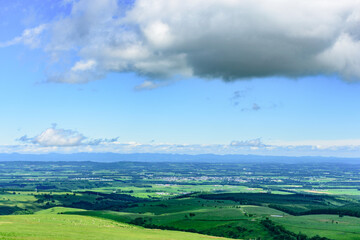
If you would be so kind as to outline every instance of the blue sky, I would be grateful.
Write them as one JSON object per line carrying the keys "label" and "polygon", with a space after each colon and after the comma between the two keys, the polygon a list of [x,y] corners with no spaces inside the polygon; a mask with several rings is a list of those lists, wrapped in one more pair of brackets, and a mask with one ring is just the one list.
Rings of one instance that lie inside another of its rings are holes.
{"label": "blue sky", "polygon": [[[302,16],[281,15],[287,3],[280,1],[261,10],[277,28],[271,33],[272,41],[262,39],[268,34],[267,27],[255,20],[260,10],[245,16],[239,15],[239,24],[224,27],[223,22],[230,21],[217,16],[218,11],[235,15],[252,4],[246,0],[240,7],[231,1],[198,1],[207,5],[206,11],[196,9],[199,5],[184,1],[178,6],[167,6],[165,1],[156,1],[156,8],[143,1],[36,1],[1,1],[0,57],[0,152],[36,153],[59,152],[140,152],[244,154],[287,155],[295,156],[310,155],[360,157],[360,107],[359,67],[356,58],[360,52],[360,43],[350,24],[346,27],[331,16],[356,8],[356,1],[349,1],[325,9],[322,17],[299,26]],[[195,21],[210,17],[207,31],[195,29],[187,23],[189,18]],[[181,26],[172,18],[171,7],[178,9]],[[323,26],[322,31],[315,27],[310,38],[304,27]],[[169,11],[168,15],[155,14],[163,7]],[[278,23],[291,19],[289,29]],[[298,11],[310,15],[307,4]],[[350,22],[355,17],[351,15],[343,21]],[[184,14],[191,6],[192,15]],[[247,27],[242,27],[241,22],[247,23]]]}

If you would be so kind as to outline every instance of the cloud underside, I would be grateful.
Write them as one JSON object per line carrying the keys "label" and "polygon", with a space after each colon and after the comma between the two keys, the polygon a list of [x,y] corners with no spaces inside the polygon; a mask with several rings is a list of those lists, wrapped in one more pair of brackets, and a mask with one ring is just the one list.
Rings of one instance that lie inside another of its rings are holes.
{"label": "cloud underside", "polygon": [[[6,45],[22,42],[33,47],[41,37],[43,49],[56,61],[61,62],[64,55],[73,54],[78,60],[66,67],[55,64],[49,75],[49,81],[73,83],[83,83],[103,78],[110,72],[134,72],[150,80],[163,80],[192,77],[209,78],[218,78],[228,81],[243,79],[274,76],[295,77],[324,74],[337,75],[348,81],[358,81],[360,77],[360,31],[358,27],[360,23],[360,2],[356,0],[330,1],[318,0],[291,1],[287,0],[196,0],[156,0],[152,1],[138,0],[130,7],[119,4],[116,0],[73,0],[71,13],[54,22],[46,23],[46,31],[43,27],[29,30],[14,41],[9,41]],[[151,88],[155,86],[148,83],[145,88]],[[33,37],[38,33],[38,38]]]}

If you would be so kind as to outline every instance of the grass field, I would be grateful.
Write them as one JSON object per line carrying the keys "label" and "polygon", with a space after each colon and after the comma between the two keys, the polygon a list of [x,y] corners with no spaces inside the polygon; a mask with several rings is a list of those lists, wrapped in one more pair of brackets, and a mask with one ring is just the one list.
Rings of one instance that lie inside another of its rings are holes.
{"label": "grass field", "polygon": [[331,239],[352,240],[360,240],[360,218],[351,217],[343,216],[345,217],[340,217],[336,215],[318,215],[296,216],[285,215],[284,217],[280,218],[270,218],[275,222],[283,225],[287,229],[294,232],[301,232],[309,236],[320,235]]}
{"label": "grass field", "polygon": [[150,240],[154,239],[171,240],[197,240],[214,239],[214,237],[191,233],[172,231],[148,229],[117,222],[85,216],[70,215],[50,214],[41,214],[37,215],[0,216],[0,239],[12,240],[27,239],[46,240],[50,239],[55,240],[86,240],[90,239],[95,240],[101,240],[124,239],[131,240],[146,239]]}
{"label": "grass field", "polygon": [[323,194],[340,195],[359,195],[360,193],[360,191],[356,189],[316,189],[312,190],[304,190],[304,192],[316,193]]}
{"label": "grass field", "polygon": [[0,205],[9,206],[16,206],[24,208],[29,208],[33,207],[33,201],[34,203],[37,199],[32,195],[29,194],[31,193],[24,193],[20,194],[16,193],[17,194],[12,194],[8,193],[10,194],[1,194],[0,197]]}

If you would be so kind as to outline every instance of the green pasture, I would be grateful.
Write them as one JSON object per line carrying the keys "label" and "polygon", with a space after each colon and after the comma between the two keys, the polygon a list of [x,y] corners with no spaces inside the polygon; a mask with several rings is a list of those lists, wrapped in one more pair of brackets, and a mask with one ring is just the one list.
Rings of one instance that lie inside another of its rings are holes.
{"label": "green pasture", "polygon": [[66,212],[81,212],[86,211],[86,210],[75,208],[59,207],[55,207],[47,209],[46,209],[35,212],[35,215],[52,214],[58,214]]}
{"label": "green pasture", "polygon": [[17,207],[22,209],[26,209],[31,211],[35,211],[39,210],[38,206],[35,203],[37,199],[36,198],[32,193],[28,192],[14,192],[15,194],[9,192],[5,192],[0,194],[0,206],[11,207]]}
{"label": "green pasture", "polygon": [[39,215],[0,216],[0,239],[13,240],[25,240],[29,239],[46,240],[50,239],[55,240],[89,240],[87,239],[97,240],[108,239],[106,240],[118,239],[137,240],[139,239],[156,240],[160,239],[165,240],[196,240],[215,239],[211,236],[183,232],[160,230],[146,229],[139,227],[113,221],[85,216],[53,214],[42,214]]}
{"label": "green pasture", "polygon": [[281,211],[267,207],[258,206],[248,205],[245,205],[241,206],[241,208],[245,213],[254,215],[254,217],[258,216],[265,217],[271,217],[271,215],[282,215],[280,216],[287,215],[287,214]]}
{"label": "green pasture", "polygon": [[309,236],[319,235],[325,237],[332,239],[347,240],[355,240],[360,239],[360,218],[350,217],[346,216],[342,217],[335,215],[316,215],[296,216],[286,215],[283,217],[274,217],[270,219],[277,223],[283,225],[287,229],[294,232],[301,232]]}
{"label": "green pasture", "polygon": [[357,189],[314,189],[312,190],[304,190],[302,191],[309,192],[323,194],[340,195],[360,195],[360,191]]}

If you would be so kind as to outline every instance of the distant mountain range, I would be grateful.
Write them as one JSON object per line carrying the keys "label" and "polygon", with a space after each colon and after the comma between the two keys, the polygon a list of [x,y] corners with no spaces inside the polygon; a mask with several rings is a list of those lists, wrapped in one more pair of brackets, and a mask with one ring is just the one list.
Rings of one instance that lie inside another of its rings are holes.
{"label": "distant mountain range", "polygon": [[204,154],[197,155],[175,154],[140,153],[132,154],[104,153],[85,153],[63,154],[54,153],[48,154],[24,154],[13,153],[9,154],[0,154],[0,161],[82,161],[105,162],[131,161],[140,162],[191,162],[226,163],[263,162],[286,163],[310,163],[323,162],[360,164],[360,158],[349,158],[327,157],[298,157],[276,156],[246,155],[226,155]]}

